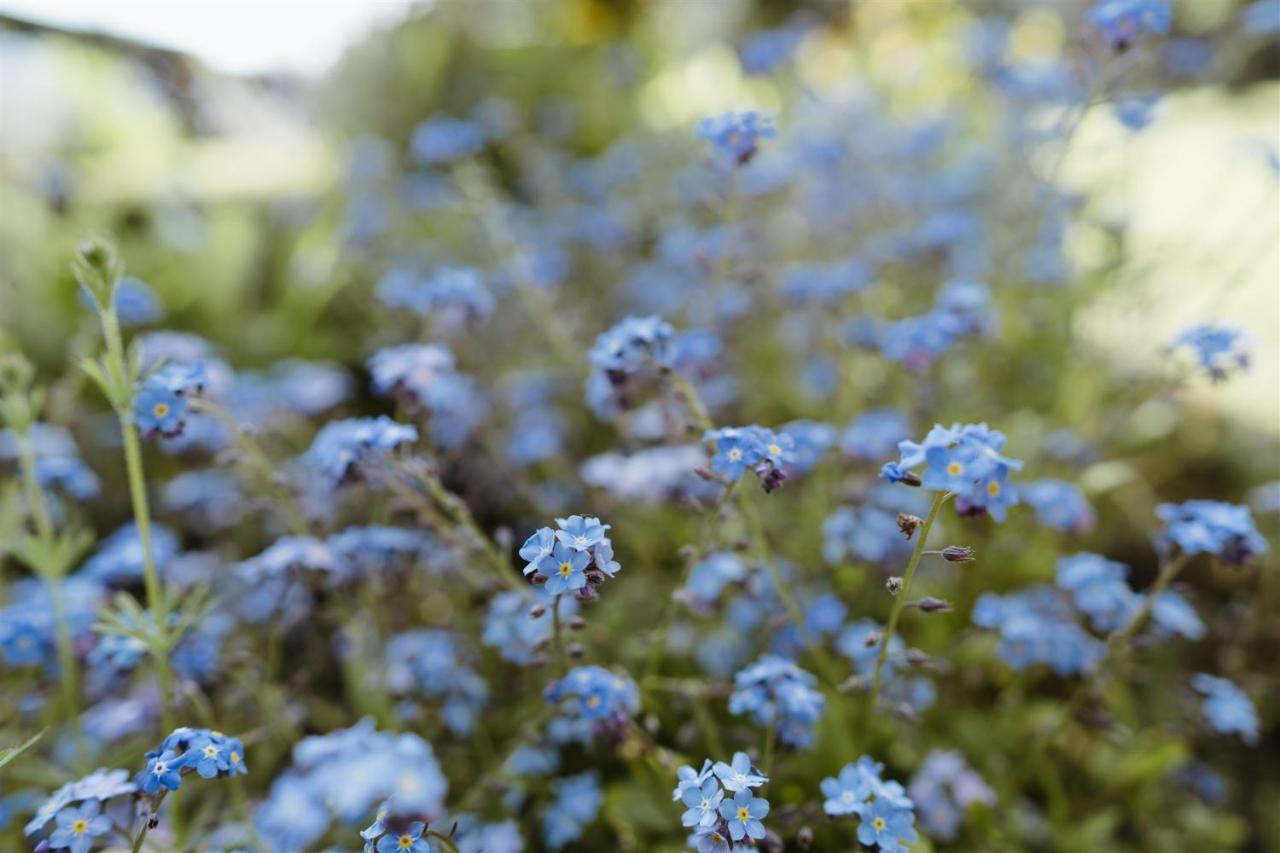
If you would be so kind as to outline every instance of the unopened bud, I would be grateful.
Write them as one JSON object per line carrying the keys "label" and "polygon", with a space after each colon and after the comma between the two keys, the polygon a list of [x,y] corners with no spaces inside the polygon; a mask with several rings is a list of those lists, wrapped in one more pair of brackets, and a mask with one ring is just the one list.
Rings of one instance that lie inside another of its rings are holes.
{"label": "unopened bud", "polygon": [[927,613],[936,613],[951,611],[951,604],[944,600],[932,597],[925,597],[918,602],[919,609]]}
{"label": "unopened bud", "polygon": [[577,631],[582,630],[587,624],[586,620],[580,616],[576,616],[568,621],[568,627],[570,630]]}
{"label": "unopened bud", "polygon": [[567,652],[570,657],[574,659],[580,659],[584,657],[585,653],[585,648],[580,644],[574,643],[569,645]]}
{"label": "unopened bud", "polygon": [[869,648],[878,645],[881,639],[881,635],[879,631],[874,631],[868,633],[864,640],[864,646]]}
{"label": "unopened bud", "polygon": [[543,616],[547,612],[547,608],[545,604],[537,604],[530,609],[529,614],[530,618],[537,619]]}
{"label": "unopened bud", "polygon": [[965,562],[972,561],[975,556],[974,548],[967,546],[947,546],[942,550],[941,554],[946,561],[953,562]]}
{"label": "unopened bud", "polygon": [[806,850],[810,848],[814,840],[814,833],[811,827],[806,825],[801,827],[798,831],[796,837],[797,844],[802,850]]}
{"label": "unopened bud", "polygon": [[922,480],[915,472],[905,472],[902,476],[899,482],[907,486],[918,487],[922,485]]}
{"label": "unopened bud", "polygon": [[899,528],[904,535],[906,539],[910,540],[919,526],[924,522],[919,516],[906,513],[899,513],[897,516],[897,523]]}
{"label": "unopened bud", "polygon": [[903,589],[903,579],[898,576],[890,576],[886,582],[886,590],[895,597],[901,593]]}

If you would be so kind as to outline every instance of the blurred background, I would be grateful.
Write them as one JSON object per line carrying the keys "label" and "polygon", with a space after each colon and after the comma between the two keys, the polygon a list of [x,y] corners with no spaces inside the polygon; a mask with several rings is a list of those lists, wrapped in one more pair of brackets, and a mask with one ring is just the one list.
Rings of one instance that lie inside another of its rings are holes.
{"label": "blurred background", "polygon": [[[782,84],[744,72],[737,54],[751,31],[811,17],[795,72],[804,86],[826,93],[884,84],[904,92],[920,112],[942,103],[964,79],[950,38],[987,15],[1011,22],[1011,51],[1028,62],[1063,60],[1080,34],[1085,1],[877,0],[846,2],[525,0],[176,3],[8,0],[0,3],[0,179],[3,183],[1,305],[25,348],[52,364],[75,315],[64,269],[68,250],[87,229],[118,234],[135,273],[156,288],[178,318],[198,320],[206,335],[261,361],[298,350],[281,305],[320,313],[351,274],[325,237],[353,141],[365,136],[406,139],[414,125],[434,112],[466,114],[487,103],[511,111],[579,156],[597,153],[625,134],[683,133],[702,116],[750,106],[777,111]],[[1092,194],[1109,214],[1126,220],[1132,284],[1120,299],[1103,299],[1079,329],[1121,360],[1159,357],[1161,343],[1196,317],[1243,326],[1259,345],[1251,374],[1202,398],[1273,429],[1280,412],[1280,239],[1275,152],[1280,126],[1280,57],[1274,37],[1235,38],[1250,22],[1238,0],[1178,0],[1163,58],[1176,85],[1142,134],[1133,136],[1106,110],[1093,110],[1074,139],[1060,178],[1067,187]],[[333,353],[322,324],[307,328],[311,351]],[[1091,241],[1081,238],[1070,247],[1077,260],[1090,261]]]}

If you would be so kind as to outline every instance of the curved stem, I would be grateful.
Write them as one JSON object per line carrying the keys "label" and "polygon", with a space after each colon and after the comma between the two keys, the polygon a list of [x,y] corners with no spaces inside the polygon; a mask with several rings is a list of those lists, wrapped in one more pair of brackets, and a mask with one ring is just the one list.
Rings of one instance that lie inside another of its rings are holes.
{"label": "curved stem", "polygon": [[459,849],[451,837],[435,830],[427,830],[426,837],[433,838],[439,841],[447,849],[455,853],[459,853]]}
{"label": "curved stem", "polygon": [[568,665],[563,642],[559,604],[560,596],[556,595],[553,599],[551,606],[553,630],[553,645],[561,678],[568,674]]}
{"label": "curved stem", "polygon": [[876,704],[882,687],[883,669],[888,657],[891,641],[895,633],[900,616],[906,602],[914,574],[924,552],[926,542],[932,527],[943,505],[952,495],[948,492],[940,492],[935,497],[927,517],[917,532],[917,541],[903,577],[903,584],[893,604],[877,657],[864,720],[868,722],[875,711]]}

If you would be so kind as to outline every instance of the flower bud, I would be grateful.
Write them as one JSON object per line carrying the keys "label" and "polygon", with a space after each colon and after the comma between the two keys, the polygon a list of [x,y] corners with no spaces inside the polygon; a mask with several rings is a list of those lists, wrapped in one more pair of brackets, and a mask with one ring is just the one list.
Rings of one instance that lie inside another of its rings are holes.
{"label": "flower bud", "polygon": [[944,600],[932,597],[925,597],[918,602],[919,609],[926,613],[932,613],[947,612],[951,610],[951,604]]}
{"label": "flower bud", "polygon": [[586,627],[587,622],[582,616],[576,616],[568,621],[568,627],[570,630],[577,631],[581,630]]}
{"label": "flower bud", "polygon": [[582,659],[585,655],[585,649],[581,644],[573,643],[568,646],[567,652],[569,656],[574,659]]}
{"label": "flower bud", "polygon": [[903,588],[903,578],[896,576],[892,576],[887,579],[885,586],[888,592],[895,597],[901,593]]}
{"label": "flower bud", "polygon": [[542,617],[547,612],[547,608],[545,604],[538,604],[530,609],[529,614],[530,618],[536,619]]}
{"label": "flower bud", "polygon": [[897,516],[897,523],[899,528],[907,540],[910,540],[919,526],[924,522],[919,516],[906,513],[899,513]]}
{"label": "flower bud", "polygon": [[972,561],[975,557],[975,553],[973,548],[968,546],[953,546],[946,546],[941,553],[942,557],[949,562],[965,562]]}

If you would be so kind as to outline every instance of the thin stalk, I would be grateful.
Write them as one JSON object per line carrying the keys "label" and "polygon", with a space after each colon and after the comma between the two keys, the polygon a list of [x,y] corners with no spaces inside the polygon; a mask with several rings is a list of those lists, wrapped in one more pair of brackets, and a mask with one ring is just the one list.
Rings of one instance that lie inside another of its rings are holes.
{"label": "thin stalk", "polygon": [[695,389],[689,381],[675,370],[671,370],[665,375],[673,388],[685,403],[698,428],[704,432],[714,429],[714,424],[704,403]]}
{"label": "thin stalk", "polygon": [[510,563],[490,537],[478,525],[466,504],[462,499],[446,490],[439,478],[433,472],[419,472],[416,477],[430,496],[452,521],[466,530],[476,545],[484,551],[496,575],[509,586],[515,590],[524,591],[527,587],[512,572]]}
{"label": "thin stalk", "polygon": [[874,712],[883,681],[883,669],[887,659],[891,641],[895,633],[900,616],[906,602],[914,574],[925,550],[926,541],[933,525],[943,505],[952,495],[948,492],[940,492],[935,497],[927,517],[917,533],[918,537],[910,560],[903,576],[903,585],[894,602],[884,634],[880,640],[881,646],[876,662],[864,720],[868,723]]}
{"label": "thin stalk", "polygon": [[459,849],[451,837],[434,830],[428,830],[425,834],[427,837],[436,839],[449,850],[455,853],[459,853]]}
{"label": "thin stalk", "polygon": [[168,608],[153,556],[149,506],[138,432],[131,420],[121,418],[127,472],[135,523],[143,553],[144,581],[149,607],[153,615],[160,640],[160,648],[152,650],[162,697],[162,710],[165,730],[170,732],[175,726],[172,690],[172,678],[169,661],[169,645]]}
{"label": "thin stalk", "polygon": [[[1189,554],[1181,554],[1161,565],[1155,581],[1143,597],[1139,608],[1124,626],[1108,636],[1104,654],[1090,678],[1100,687],[1104,686],[1111,667],[1128,647],[1130,642],[1141,628],[1149,616],[1159,595],[1164,592],[1189,561]],[[1046,743],[1052,741],[1065,725],[1081,707],[1089,696],[1091,681],[1087,680],[1081,682],[1066,707],[1044,739]]]}
{"label": "thin stalk", "polygon": [[[63,711],[66,722],[72,727],[77,749],[77,756],[82,759],[85,754],[85,743],[79,724],[79,674],[69,622],[66,617],[62,580],[67,566],[44,566],[35,567],[42,576],[49,590],[55,625],[55,637],[59,666]],[[48,548],[55,540],[55,533],[43,492],[38,481],[35,456],[28,436],[22,433],[18,438],[19,460],[31,514],[39,537]]]}

